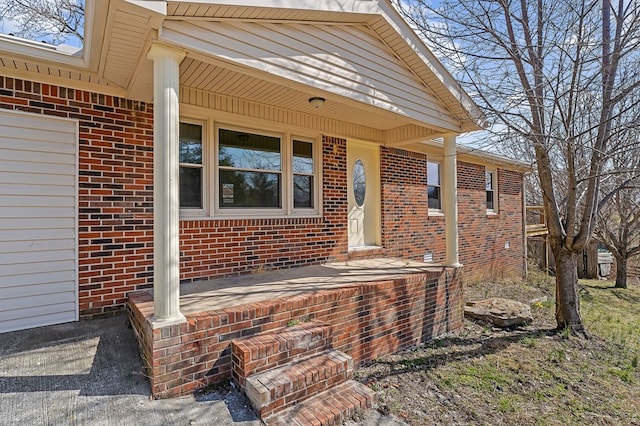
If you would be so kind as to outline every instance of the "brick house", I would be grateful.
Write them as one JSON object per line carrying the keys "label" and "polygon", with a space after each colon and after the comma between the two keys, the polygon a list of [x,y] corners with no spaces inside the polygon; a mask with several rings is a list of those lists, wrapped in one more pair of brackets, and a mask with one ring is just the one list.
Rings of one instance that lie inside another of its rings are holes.
{"label": "brick house", "polygon": [[[331,323],[335,345],[361,362],[461,326],[461,272],[466,277],[524,274],[523,165],[497,156],[456,146],[456,135],[477,129],[483,117],[470,99],[386,0],[284,1],[109,1],[87,1],[85,48],[78,52],[0,35],[0,224],[0,332],[57,323],[128,308],[150,371],[153,393],[162,396],[178,395],[232,375],[230,339],[273,329],[302,316]],[[262,300],[194,310],[181,301],[181,290],[223,277],[267,277],[266,272],[323,264],[357,268],[350,284],[272,299],[266,292]],[[402,259],[417,267],[403,275],[363,280],[383,259]],[[352,316],[381,325],[354,329]],[[402,328],[416,320],[424,326],[409,330]],[[394,305],[393,320],[385,320]]]}

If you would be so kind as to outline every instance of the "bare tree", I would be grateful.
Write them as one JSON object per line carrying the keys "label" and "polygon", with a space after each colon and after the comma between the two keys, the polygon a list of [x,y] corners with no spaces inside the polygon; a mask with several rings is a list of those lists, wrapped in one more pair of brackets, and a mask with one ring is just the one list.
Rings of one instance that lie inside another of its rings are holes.
{"label": "bare tree", "polygon": [[0,0],[0,22],[4,24],[11,22],[17,27],[11,31],[12,35],[53,44],[57,44],[64,41],[70,37],[75,38],[82,42],[84,38],[84,0]]}
{"label": "bare tree", "polygon": [[617,147],[621,150],[606,164],[602,179],[602,188],[605,195],[600,202],[599,215],[595,233],[600,242],[604,244],[613,255],[616,261],[616,288],[627,288],[627,266],[630,259],[640,254],[640,147],[640,114],[637,115],[631,127],[621,127],[619,132],[612,135],[611,141],[613,150]]}
{"label": "bare tree", "polygon": [[[637,0],[601,0],[578,2],[571,0],[446,0],[432,7],[427,0],[408,0],[397,5],[454,70],[461,82],[498,126],[527,144],[535,159],[542,197],[548,220],[550,244],[556,263],[556,322],[559,329],[569,328],[572,333],[587,336],[580,314],[577,287],[576,255],[586,246],[594,231],[600,198],[600,181],[603,168],[611,155],[609,143],[615,117],[619,125],[633,115],[623,108],[637,108],[638,104],[628,105],[621,102],[640,87],[638,68],[628,65],[638,61],[640,10]],[[619,78],[624,69],[625,79]]]}

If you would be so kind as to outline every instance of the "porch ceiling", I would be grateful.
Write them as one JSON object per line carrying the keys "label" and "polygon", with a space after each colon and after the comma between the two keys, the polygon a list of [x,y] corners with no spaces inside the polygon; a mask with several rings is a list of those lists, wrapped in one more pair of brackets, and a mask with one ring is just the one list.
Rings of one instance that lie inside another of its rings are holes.
{"label": "porch ceiling", "polygon": [[[483,117],[471,100],[386,0],[185,0],[181,1],[87,0],[86,45],[83,52],[71,54],[35,46],[19,46],[11,40],[6,44],[0,37],[0,70],[7,75],[151,102],[153,95],[153,64],[145,55],[153,42],[157,41],[185,50],[187,55],[180,68],[180,86],[204,96],[217,95],[233,102],[251,103],[252,108],[270,107],[279,114],[302,113],[302,121],[322,121],[321,127],[334,120],[339,128],[360,127],[351,133],[337,136],[380,135],[373,140],[392,144],[432,139],[446,133],[476,130]],[[328,99],[322,108],[314,109],[307,102],[314,95]]]}
{"label": "porch ceiling", "polygon": [[[224,67],[208,63],[189,57],[182,62],[180,69],[181,86],[202,91],[250,101],[257,104],[270,105],[280,109],[298,111],[304,114],[322,117],[331,120],[335,120],[384,131],[403,125],[409,124],[409,120],[404,120],[399,117],[391,117],[384,111],[372,108],[368,110],[364,106],[350,105],[343,102],[340,97],[335,96],[329,99],[330,95],[310,88],[306,91],[234,71]],[[318,95],[326,97],[328,101],[320,108],[316,109],[308,102],[309,98]]]}

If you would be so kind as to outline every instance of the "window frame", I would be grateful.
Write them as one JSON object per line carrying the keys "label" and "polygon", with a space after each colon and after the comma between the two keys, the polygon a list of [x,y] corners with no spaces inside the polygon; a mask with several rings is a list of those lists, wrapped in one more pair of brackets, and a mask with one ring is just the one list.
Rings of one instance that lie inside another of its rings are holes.
{"label": "window frame", "polygon": [[[441,161],[431,160],[427,160],[426,170],[427,190],[427,203],[428,211],[430,215],[439,215],[443,214],[442,185],[442,176],[441,172],[442,168],[442,164]],[[429,188],[432,187],[438,188],[438,200],[439,208],[433,208],[429,206]],[[429,181],[429,164],[433,164],[437,165],[438,179],[438,184],[431,184]]]}
{"label": "window frame", "polygon": [[[292,188],[289,192],[289,202],[288,208],[291,215],[315,215],[319,214],[320,208],[320,204],[322,199],[320,195],[321,189],[320,185],[321,177],[321,143],[317,139],[296,135],[298,134],[289,134],[289,140],[290,154],[285,165],[290,167],[291,171],[287,179]],[[303,176],[312,176],[313,180],[312,193],[312,208],[295,208],[295,190],[293,180],[296,175]],[[293,166],[294,150],[293,146],[295,141],[311,143],[312,147],[312,173],[298,173],[293,170]]]}
{"label": "window frame", "polygon": [[[497,193],[498,195],[497,169],[489,167],[485,167],[485,207],[488,214],[498,214],[498,200]],[[493,200],[493,207],[491,208],[488,207],[488,201],[486,200],[486,196],[490,192],[492,192]],[[492,186],[491,190],[487,189],[488,180],[487,179],[489,174],[491,175],[491,180]]]}
{"label": "window frame", "polygon": [[[231,118],[218,121],[211,117],[203,118],[209,112],[198,109],[185,108],[189,113],[180,116],[180,123],[198,124],[203,126],[203,209],[180,208],[180,216],[182,220],[197,219],[246,218],[308,217],[321,217],[323,213],[322,204],[322,135],[293,129],[272,123],[262,122],[257,124],[245,117],[232,117],[228,114],[219,114]],[[281,178],[281,208],[220,208],[219,191],[219,167],[218,160],[220,128],[280,138]],[[312,200],[313,208],[294,208],[293,178],[300,173],[293,173],[293,140],[312,143],[313,174],[302,173],[313,177]]]}
{"label": "window frame", "polygon": [[[206,141],[208,140],[208,125],[207,120],[201,120],[188,117],[180,118],[179,123],[198,125],[202,128],[201,134],[202,136],[202,164],[198,167],[202,169],[201,186],[202,208],[183,207],[179,207],[181,216],[183,214],[194,216],[201,216],[206,214],[208,206],[210,202],[210,194],[207,189],[210,178],[209,176],[210,150]],[[184,167],[195,168],[192,163],[185,163],[179,162],[179,168],[178,173],[180,173],[180,168]]]}
{"label": "window frame", "polygon": [[[286,178],[285,172],[286,166],[286,160],[285,134],[276,132],[262,131],[240,126],[236,126],[223,123],[216,123],[214,127],[215,135],[211,167],[213,172],[215,184],[210,192],[212,195],[214,216],[252,216],[257,214],[262,215],[283,215],[286,211],[286,200],[285,195],[287,191]],[[251,169],[227,167],[221,168],[218,159],[220,144],[219,137],[221,129],[277,138],[280,140],[280,163],[281,169],[279,172],[281,177],[280,192],[280,207],[271,208],[267,207],[259,207],[255,208],[249,207],[225,208],[220,205],[220,188],[219,184],[220,176],[220,170],[228,170],[255,171],[265,173],[277,173],[277,171],[258,169]]]}

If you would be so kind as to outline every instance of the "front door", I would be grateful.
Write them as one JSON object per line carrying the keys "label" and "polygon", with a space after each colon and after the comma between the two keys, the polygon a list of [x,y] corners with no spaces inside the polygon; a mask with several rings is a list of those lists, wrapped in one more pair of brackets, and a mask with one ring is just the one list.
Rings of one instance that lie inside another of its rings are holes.
{"label": "front door", "polygon": [[380,245],[380,193],[379,146],[364,142],[348,140],[347,144],[348,194],[348,217],[349,247],[353,248]]}

